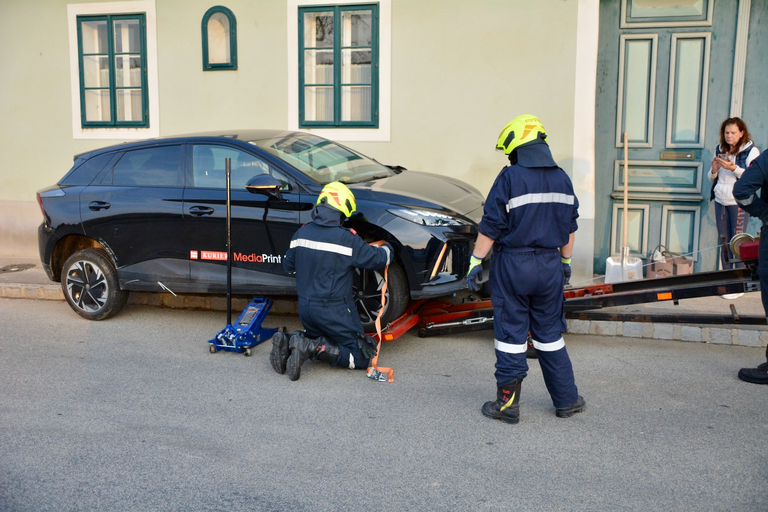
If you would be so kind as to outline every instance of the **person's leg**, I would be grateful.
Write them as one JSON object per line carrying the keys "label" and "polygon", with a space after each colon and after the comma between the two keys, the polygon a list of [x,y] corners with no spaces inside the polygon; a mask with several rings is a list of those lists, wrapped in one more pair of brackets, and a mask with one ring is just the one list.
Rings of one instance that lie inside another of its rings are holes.
{"label": "person's leg", "polygon": [[318,360],[329,363],[332,367],[339,365],[346,368],[367,369],[368,361],[357,346],[357,337],[364,332],[356,309],[351,299],[332,302],[324,301],[309,301],[299,308],[300,316],[307,333],[306,338],[292,337],[289,341],[290,354],[286,366],[291,380],[299,379],[301,366],[307,359]]}
{"label": "person's leg", "polygon": [[[730,249],[730,240],[737,234],[745,232],[749,215],[736,205],[731,206],[727,206],[728,232],[726,241],[728,242],[729,255],[731,259],[736,259],[736,257]],[[742,268],[746,265],[742,263],[734,263],[731,268]]]}
{"label": "person's leg", "polygon": [[528,330],[529,332],[528,290],[535,287],[536,274],[532,271],[533,253],[495,253],[493,259],[490,279],[492,284],[491,299],[494,311],[494,344],[496,356],[495,375],[497,386],[501,386],[516,379],[522,380],[526,377],[528,368],[526,357]]}
{"label": "person's leg", "polygon": [[537,268],[536,272],[540,279],[540,287],[537,294],[530,296],[531,328],[531,336],[537,353],[545,383],[550,394],[558,416],[567,417],[584,409],[583,400],[578,394],[570,358],[567,352],[562,334],[566,329],[563,307],[564,298],[562,288],[563,278],[559,268],[559,257],[557,253],[542,253],[537,256]]}
{"label": "person's leg", "polygon": [[514,424],[519,422],[519,405],[521,385],[527,374],[527,336],[529,328],[528,289],[535,287],[536,274],[530,271],[533,260],[533,252],[529,253],[495,253],[492,261],[491,278],[492,293],[491,298],[494,308],[494,343],[496,356],[495,375],[497,387],[497,396],[495,401],[486,402],[481,409],[482,414],[490,418]]}
{"label": "person's leg", "polygon": [[729,234],[730,229],[729,224],[728,211],[727,207],[715,201],[715,217],[718,236],[718,244],[722,244],[721,249],[720,256],[722,268],[725,270],[733,268],[731,264],[726,262],[729,251],[729,247],[728,247],[730,239]]}
{"label": "person's leg", "polygon": [[[766,362],[762,363],[755,368],[741,368],[738,373],[738,378],[746,382],[761,384],[768,384],[768,346],[766,349]],[[759,266],[758,271],[761,289],[761,298],[765,313],[768,317],[768,263],[763,266]],[[764,226],[761,230],[758,261],[763,262],[768,262],[768,229]]]}
{"label": "person's leg", "polygon": [[748,224],[750,217],[749,213],[737,206],[737,210],[735,216],[736,217],[734,225],[734,234],[742,233],[746,232]]}

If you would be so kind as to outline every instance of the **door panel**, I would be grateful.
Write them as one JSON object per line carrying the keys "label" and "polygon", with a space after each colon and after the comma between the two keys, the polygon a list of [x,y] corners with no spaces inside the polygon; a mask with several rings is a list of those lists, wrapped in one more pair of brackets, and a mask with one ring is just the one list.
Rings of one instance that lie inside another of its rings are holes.
{"label": "door panel", "polygon": [[706,116],[706,108],[710,55],[710,33],[676,34],[671,35],[671,53],[668,104],[666,139],[666,148],[679,148],[690,149],[703,147]]}
{"label": "door panel", "polygon": [[618,116],[616,136],[616,147],[622,147],[623,141],[623,134],[626,130],[629,134],[629,147],[652,147],[655,100],[656,67],[658,47],[658,34],[632,34],[622,35],[620,43],[619,80]]}
{"label": "door panel", "polygon": [[[283,259],[295,231],[306,221],[313,204],[297,193],[298,187],[289,177],[257,155],[229,146],[197,144],[189,146],[192,178],[184,193],[185,228],[192,283],[201,291],[226,292],[226,255],[227,251],[226,206],[226,183],[225,162],[228,157],[231,163],[231,202],[232,283],[234,293],[252,293],[256,290],[275,292],[294,292],[296,280],[284,272]],[[249,178],[262,173],[269,173],[284,183],[280,198],[271,198],[265,195],[249,193],[244,187]]]}
{"label": "door panel", "polygon": [[189,283],[189,267],[184,238],[182,208],[183,182],[183,145],[169,145],[126,151],[97,183],[87,187],[81,195],[80,208],[85,234],[103,244],[115,259],[121,284],[128,289],[161,290],[158,279],[172,289]]}

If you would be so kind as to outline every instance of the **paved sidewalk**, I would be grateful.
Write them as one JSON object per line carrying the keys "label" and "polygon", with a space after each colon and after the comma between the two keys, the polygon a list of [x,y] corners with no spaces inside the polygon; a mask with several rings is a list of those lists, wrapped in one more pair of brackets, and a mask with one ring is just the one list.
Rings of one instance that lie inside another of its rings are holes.
{"label": "paved sidewalk", "polygon": [[[710,324],[683,324],[675,323],[568,319],[569,333],[696,342],[754,347],[768,347],[768,325]],[[718,296],[683,300],[676,306],[669,301],[608,308],[599,311],[608,313],[646,315],[658,315],[663,313],[731,316],[731,304],[740,316],[765,316],[759,292],[750,292],[735,300],[725,300]],[[60,284],[49,280],[38,260],[21,257],[0,256],[0,298],[13,298],[47,300],[65,300]],[[129,304],[185,309],[226,311],[226,296],[218,295],[171,294],[166,292],[130,292]],[[274,304],[271,314],[298,314],[294,298],[273,298]],[[243,309],[251,298],[237,295],[233,300],[233,315]]]}

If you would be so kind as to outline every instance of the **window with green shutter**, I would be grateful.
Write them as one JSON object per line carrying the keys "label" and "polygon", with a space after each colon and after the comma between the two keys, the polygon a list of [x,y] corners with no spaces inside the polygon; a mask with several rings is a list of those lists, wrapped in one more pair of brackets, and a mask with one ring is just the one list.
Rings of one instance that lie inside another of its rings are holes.
{"label": "window with green shutter", "polygon": [[149,127],[146,62],[146,24],[144,14],[128,15],[83,16],[77,18],[79,70],[80,78],[81,120],[83,128],[96,127]]}
{"label": "window with green shutter", "polygon": [[216,6],[209,9],[202,18],[203,66],[203,71],[220,70],[237,70],[237,48],[236,19],[231,10],[222,6]]}
{"label": "window with green shutter", "polygon": [[300,128],[378,128],[378,5],[344,5],[299,8],[299,90]]}

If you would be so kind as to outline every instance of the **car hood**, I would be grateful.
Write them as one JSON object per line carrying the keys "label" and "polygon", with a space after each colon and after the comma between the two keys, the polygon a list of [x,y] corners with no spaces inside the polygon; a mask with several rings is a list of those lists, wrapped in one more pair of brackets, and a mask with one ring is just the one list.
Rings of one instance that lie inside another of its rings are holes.
{"label": "car hood", "polygon": [[430,173],[409,171],[406,170],[390,177],[349,185],[358,200],[382,201],[406,207],[419,207],[437,209],[464,216],[474,217],[473,213],[483,206],[484,198],[478,190],[465,182],[444,176]]}

